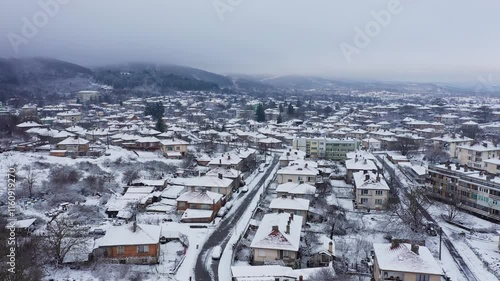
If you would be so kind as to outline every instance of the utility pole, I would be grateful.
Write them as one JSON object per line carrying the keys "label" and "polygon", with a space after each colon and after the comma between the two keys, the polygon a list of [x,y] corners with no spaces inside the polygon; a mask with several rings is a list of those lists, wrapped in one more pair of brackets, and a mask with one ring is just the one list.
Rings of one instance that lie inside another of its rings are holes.
{"label": "utility pole", "polygon": [[442,227],[439,227],[439,236],[440,240],[439,245],[439,260],[441,260],[442,240]]}

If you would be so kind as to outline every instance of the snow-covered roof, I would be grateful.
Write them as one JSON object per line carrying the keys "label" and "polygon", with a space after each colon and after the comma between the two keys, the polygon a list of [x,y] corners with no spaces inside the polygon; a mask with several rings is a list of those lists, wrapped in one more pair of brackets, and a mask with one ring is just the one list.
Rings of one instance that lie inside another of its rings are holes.
{"label": "snow-covered roof", "polygon": [[286,196],[288,197],[280,197],[273,199],[270,203],[270,204],[269,208],[273,209],[290,210],[296,210],[307,211],[309,208],[310,201],[306,199],[298,198],[293,198]]}
{"label": "snow-covered roof", "polygon": [[473,141],[473,139],[463,136],[457,135],[453,135],[447,134],[437,137],[431,138],[431,140],[435,141],[448,142],[446,143],[461,142],[466,142]]}
{"label": "snow-covered roof", "polygon": [[222,178],[211,176],[201,176],[203,177],[183,178],[173,178],[169,180],[169,184],[179,185],[191,187],[227,187],[231,185],[233,181],[230,179],[226,178]]}
{"label": "snow-covered roof", "polygon": [[221,194],[209,191],[190,191],[185,193],[184,193],[175,200],[178,201],[182,201],[187,202],[191,204],[214,204],[212,203],[217,202],[224,196]]}
{"label": "snow-covered roof", "polygon": [[319,174],[319,171],[315,168],[308,166],[306,167],[298,165],[292,165],[290,166],[284,167],[278,170],[276,174],[285,175],[307,175],[314,176]]}
{"label": "snow-covered roof", "polygon": [[391,249],[391,244],[381,243],[374,243],[373,246],[377,262],[380,269],[386,271],[406,272],[427,274],[442,275],[444,272],[432,255],[428,248],[424,246],[419,246],[418,255],[411,250],[411,244],[401,244],[397,247]]}
{"label": "snow-covered roof", "polygon": [[240,278],[251,278],[260,277],[256,280],[267,280],[265,279],[259,279],[261,278],[270,277],[272,281],[275,281],[274,277],[284,277],[297,278],[297,274],[294,273],[292,267],[286,267],[278,265],[265,265],[261,266],[232,266],[231,269],[233,278],[238,278],[238,280],[243,280]]}
{"label": "snow-covered roof", "polygon": [[361,189],[382,190],[388,190],[390,189],[383,177],[379,175],[378,176],[376,172],[365,171],[361,171],[353,174],[354,182],[357,189]]}
{"label": "snow-covered roof", "polygon": [[377,170],[377,167],[373,161],[368,159],[359,157],[360,158],[357,158],[349,159],[345,161],[346,169],[349,170]]}
{"label": "snow-covered roof", "polygon": [[161,232],[161,226],[154,225],[138,224],[134,233],[133,228],[133,224],[125,224],[125,225],[110,227],[112,228],[107,229],[106,234],[101,238],[96,240],[96,245],[100,247],[112,246],[129,245],[144,245],[155,244],[159,243],[159,240]]}
{"label": "snow-covered roof", "polygon": [[290,232],[286,234],[286,227],[292,215],[288,213],[274,213],[272,214],[266,214],[263,218],[255,235],[250,246],[252,248],[274,249],[279,250],[283,250],[298,251],[300,243],[300,235],[302,227],[302,216],[293,215],[293,219],[290,220]]}
{"label": "snow-covered roof", "polygon": [[211,218],[213,214],[213,210],[193,209],[186,209],[183,214],[181,218],[181,220],[184,219],[194,219]]}
{"label": "snow-covered roof", "polygon": [[177,139],[164,139],[166,140],[161,140],[161,144],[165,146],[178,145],[185,145],[189,144],[189,143],[183,140]]}
{"label": "snow-covered roof", "polygon": [[81,138],[73,137],[69,137],[58,143],[58,145],[81,145],[88,144],[89,142],[88,140]]}
{"label": "snow-covered roof", "polygon": [[281,184],[277,186],[276,191],[279,192],[287,193],[292,194],[314,194],[316,191],[316,187],[312,185],[305,183],[286,182],[288,183]]}

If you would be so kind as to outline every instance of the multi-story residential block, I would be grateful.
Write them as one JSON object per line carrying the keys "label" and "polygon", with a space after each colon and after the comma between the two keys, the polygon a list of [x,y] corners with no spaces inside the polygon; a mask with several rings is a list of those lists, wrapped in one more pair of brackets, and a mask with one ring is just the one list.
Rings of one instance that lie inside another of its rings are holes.
{"label": "multi-story residential block", "polygon": [[470,144],[473,140],[473,139],[464,136],[460,136],[453,134],[449,135],[444,135],[437,137],[435,137],[431,139],[432,141],[434,146],[441,149],[446,152],[449,156],[453,158],[457,158],[458,156],[458,152],[457,147],[460,146],[465,146]]}
{"label": "multi-story residential block", "polygon": [[467,166],[444,164],[442,165],[428,166],[429,180],[430,185],[429,194],[434,197],[449,203],[457,204],[461,208],[479,216],[500,222],[500,177],[489,174],[483,171],[473,171]]}
{"label": "multi-story residential block", "polygon": [[460,164],[470,166],[468,167],[479,169],[485,169],[486,167],[485,160],[493,158],[498,157],[500,152],[500,147],[493,143],[488,141],[482,142],[474,142],[470,144],[457,146],[457,157]]}
{"label": "multi-story residential block", "polygon": [[290,166],[284,167],[277,171],[277,183],[280,184],[288,182],[302,183],[315,184],[320,174],[319,170],[307,164],[302,165],[299,163],[292,163]]}
{"label": "multi-story residential block", "polygon": [[355,190],[355,199],[357,208],[374,209],[378,210],[386,208],[390,189],[385,180],[376,172],[365,171],[361,171],[353,174]]}
{"label": "multi-story residential block", "polygon": [[323,138],[296,138],[293,142],[293,148],[306,152],[306,156],[313,158],[320,158],[336,160],[342,160],[346,159],[346,154],[353,151],[357,150],[359,146],[359,141],[355,139],[345,139]]}
{"label": "multi-story residential block", "polygon": [[273,213],[264,215],[264,216],[254,237],[250,246],[253,254],[252,265],[259,265],[281,261],[287,266],[297,267],[299,255],[300,238],[302,227],[302,217],[287,213]]}

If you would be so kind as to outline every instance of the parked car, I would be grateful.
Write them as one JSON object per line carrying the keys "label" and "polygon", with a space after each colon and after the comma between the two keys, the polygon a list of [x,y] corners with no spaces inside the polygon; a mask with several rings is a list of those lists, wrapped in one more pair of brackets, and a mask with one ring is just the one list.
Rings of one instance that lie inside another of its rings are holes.
{"label": "parked car", "polygon": [[224,207],[228,210],[230,210],[232,208],[233,204],[233,202],[229,201],[231,202],[227,202]]}
{"label": "parked car", "polygon": [[215,260],[219,260],[222,254],[222,250],[220,246],[215,246],[212,251],[212,259]]}
{"label": "parked car", "polygon": [[248,187],[244,186],[246,187],[242,187],[241,190],[241,192],[245,193],[248,192]]}
{"label": "parked car", "polygon": [[95,229],[91,231],[90,230],[90,234],[95,235],[105,235],[106,233],[106,231],[102,229],[97,228]]}
{"label": "parked car", "polygon": [[217,217],[221,217],[222,218],[226,215],[227,211],[228,210],[224,207],[222,207],[217,214]]}

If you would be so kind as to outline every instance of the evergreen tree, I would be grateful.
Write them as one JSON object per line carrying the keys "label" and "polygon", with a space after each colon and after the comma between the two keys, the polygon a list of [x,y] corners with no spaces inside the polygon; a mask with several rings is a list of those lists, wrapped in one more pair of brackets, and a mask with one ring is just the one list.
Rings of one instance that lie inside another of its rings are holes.
{"label": "evergreen tree", "polygon": [[297,109],[298,108],[302,106],[302,102],[299,100],[297,100],[296,105]]}
{"label": "evergreen tree", "polygon": [[290,103],[288,106],[287,110],[287,114],[290,116],[293,116],[295,114],[295,110],[292,104]]}
{"label": "evergreen tree", "polygon": [[279,104],[279,112],[282,113],[284,112],[284,109],[282,104]]}
{"label": "evergreen tree", "polygon": [[155,129],[160,132],[165,132],[165,125],[162,119],[163,118],[159,118],[156,123]]}
{"label": "evergreen tree", "polygon": [[280,113],[277,118],[277,124],[279,124],[283,122],[282,117],[282,116]]}
{"label": "evergreen tree", "polygon": [[257,106],[256,113],[256,121],[259,122],[265,122],[266,120],[266,118],[264,108],[262,104],[260,104]]}

